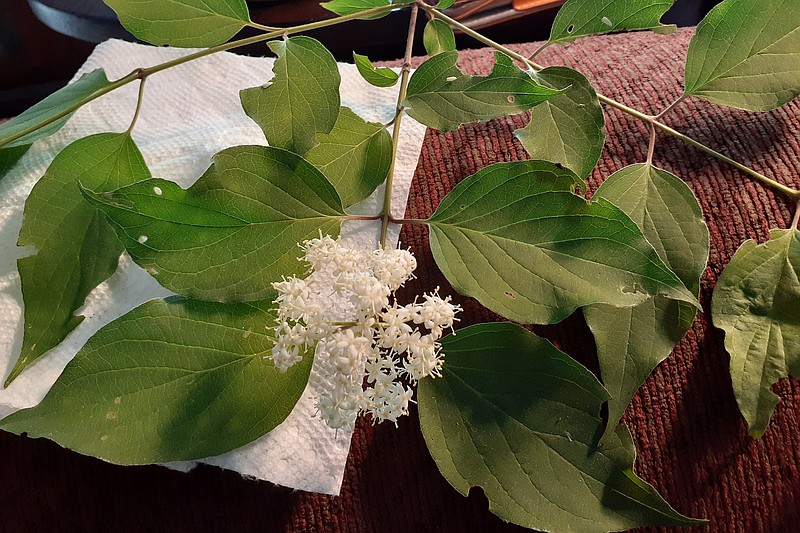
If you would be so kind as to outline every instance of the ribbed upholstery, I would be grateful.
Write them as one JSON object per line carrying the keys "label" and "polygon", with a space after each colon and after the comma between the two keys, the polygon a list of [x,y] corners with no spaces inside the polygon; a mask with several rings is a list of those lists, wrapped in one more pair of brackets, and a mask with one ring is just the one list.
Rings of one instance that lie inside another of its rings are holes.
{"label": "ribbed upholstery", "polygon": [[[204,466],[187,475],[155,467],[119,468],[62,450],[55,444],[0,434],[0,531],[329,531],[334,532],[523,531],[492,516],[479,490],[464,499],[447,485],[426,450],[415,413],[395,427],[361,422],[356,431],[341,496],[333,497],[295,492],[240,478],[235,474]],[[701,299],[705,311],[666,363],[662,364],[635,397],[624,419],[631,429],[638,449],[637,473],[655,485],[680,512],[710,518],[710,525],[695,531],[792,533],[800,530],[800,384],[786,379],[774,388],[783,399],[764,438],[750,440],[733,398],[722,334],[709,324],[710,295],[718,276],[740,244],[749,237],[764,241],[770,227],[787,227],[792,214],[784,199],[693,149],[660,135],[655,163],[685,179],[698,196],[711,232],[711,261],[703,277]],[[672,37],[643,33],[585,39],[569,47],[550,49],[539,58],[543,63],[579,66],[603,93],[646,112],[656,112],[679,96],[683,59],[692,31],[682,31]],[[800,187],[800,105],[795,103],[769,114],[750,114],[716,107],[691,99],[665,118],[669,124],[785,183]],[[428,216],[454,184],[490,163],[527,158],[511,134],[528,120],[519,116],[464,127],[450,134],[427,133],[406,216],[419,219]],[[645,159],[648,132],[641,124],[614,110],[607,110],[607,148],[589,183],[592,191],[613,171]],[[418,278],[406,288],[406,296],[441,285],[443,294],[451,290],[431,259],[424,227],[405,227],[401,239],[414,250],[419,262]],[[592,338],[578,313],[559,326],[536,329],[589,366],[596,367]],[[463,52],[461,66],[471,74],[486,74],[492,66],[491,50]],[[457,298],[466,307],[461,325],[499,319],[470,300]],[[533,44],[517,48],[524,53],[535,50]]]}

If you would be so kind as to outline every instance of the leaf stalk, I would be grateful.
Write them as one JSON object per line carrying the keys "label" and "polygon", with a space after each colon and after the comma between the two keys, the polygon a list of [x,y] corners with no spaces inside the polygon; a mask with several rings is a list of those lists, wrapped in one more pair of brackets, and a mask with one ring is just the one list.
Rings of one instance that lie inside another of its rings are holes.
{"label": "leaf stalk", "polygon": [[142,106],[144,93],[144,89],[146,78],[141,78],[139,87],[137,103],[135,111],[129,127],[126,133],[130,134],[133,130],[139,118]]}
{"label": "leaf stalk", "polygon": [[424,3],[417,2],[412,5],[405,52],[401,75],[400,85],[395,116],[393,123],[393,132],[392,137],[393,145],[392,160],[385,184],[383,207],[381,213],[381,227],[380,242],[381,246],[385,246],[388,232],[388,225],[392,220],[391,209],[393,186],[393,180],[395,172],[402,119],[404,109],[403,102],[406,98],[411,66],[411,59],[413,51],[413,46],[419,9]]}

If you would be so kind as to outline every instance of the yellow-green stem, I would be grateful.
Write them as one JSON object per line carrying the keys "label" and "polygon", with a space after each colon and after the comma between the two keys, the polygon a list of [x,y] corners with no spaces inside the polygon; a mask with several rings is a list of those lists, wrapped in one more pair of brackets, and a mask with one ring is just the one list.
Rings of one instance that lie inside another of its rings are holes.
{"label": "yellow-green stem", "polygon": [[[643,121],[656,128],[677,138],[689,145],[701,150],[718,159],[725,162],[749,176],[776,190],[780,191],[794,200],[800,200],[800,191],[784,185],[728,157],[698,141],[669,127],[658,120],[662,116],[683,100],[683,96],[657,116],[651,116],[625,105],[602,94],[598,94],[599,100],[605,104]],[[430,6],[421,3],[422,8],[436,18],[443,20],[453,27],[474,38],[480,42],[499,51],[537,71],[544,69],[543,65],[536,63],[529,58],[510,49],[482,35],[474,30]]]}
{"label": "yellow-green stem", "polygon": [[137,103],[135,111],[129,127],[126,133],[130,134],[133,130],[139,118],[143,102],[144,90],[146,78],[142,78],[140,81]]}
{"label": "yellow-green stem", "polygon": [[419,4],[414,3],[412,7],[400,83],[396,112],[393,124],[393,148],[392,161],[385,185],[383,206],[381,214],[381,226],[380,245],[385,247],[391,215],[391,209],[393,186],[393,181],[396,165],[398,148],[401,129],[402,117],[404,109],[403,105],[407,92],[410,70],[410,63],[413,51],[413,45],[419,8]]}

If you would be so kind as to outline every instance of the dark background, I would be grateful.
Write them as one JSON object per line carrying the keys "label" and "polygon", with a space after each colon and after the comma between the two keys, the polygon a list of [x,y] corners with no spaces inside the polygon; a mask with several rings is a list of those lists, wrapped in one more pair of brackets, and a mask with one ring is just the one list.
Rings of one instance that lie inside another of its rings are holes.
{"label": "dark background", "polygon": [[[0,0],[0,113],[0,117],[14,116],[65,84],[88,56],[96,43],[112,37],[131,39],[116,21],[113,12],[99,0]],[[325,43],[339,60],[350,61],[353,49],[376,60],[399,58],[402,54],[407,16],[397,12],[377,22],[358,21],[312,33]],[[284,25],[314,20],[328,15],[313,2],[298,0],[284,2],[277,0],[250,0],[252,20],[266,24]],[[482,30],[488,36],[505,43],[529,42],[546,39],[556,9],[550,9],[487,27]],[[695,25],[719,0],[678,0],[663,20],[683,26]],[[263,44],[239,52],[258,56],[267,51]],[[459,47],[477,47],[476,43],[462,36],[459,40]],[[420,46],[414,54],[425,54]]]}

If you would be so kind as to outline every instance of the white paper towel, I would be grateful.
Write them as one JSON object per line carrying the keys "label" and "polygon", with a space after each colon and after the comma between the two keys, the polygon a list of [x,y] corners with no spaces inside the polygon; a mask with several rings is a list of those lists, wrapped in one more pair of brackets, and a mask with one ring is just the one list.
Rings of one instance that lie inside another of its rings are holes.
{"label": "white paper towel", "polygon": [[[142,110],[133,134],[154,176],[172,180],[187,188],[208,168],[212,155],[227,147],[246,144],[267,144],[259,127],[244,114],[239,102],[238,90],[264,84],[272,75],[273,58],[252,58],[221,52],[154,75],[147,81]],[[72,141],[98,132],[121,132],[128,128],[136,104],[138,88],[136,82],[98,99],[77,112],[60,132],[36,144],[0,183],[0,374],[7,376],[19,352],[22,339],[22,295],[15,261],[27,251],[16,247],[25,198],[57,153]],[[202,461],[246,475],[302,490],[334,494],[339,493],[351,437],[348,432],[331,430],[315,415],[315,399],[325,386],[313,370],[308,387],[288,419],[268,435],[240,449]],[[39,403],[69,361],[92,334],[101,327],[149,299],[171,294],[124,255],[119,270],[88,297],[86,304],[79,312],[87,318],[57,347],[18,377],[6,390],[0,390],[0,417]],[[192,52],[185,49],[161,48],[110,40],[98,46],[76,76],[102,66],[111,80],[122,77],[136,68],[155,65]],[[388,123],[395,113],[397,89],[376,89],[362,80],[354,65],[340,64],[342,103],[367,120]],[[399,143],[393,200],[393,214],[402,217],[426,128],[411,119],[406,119]],[[374,222],[348,223],[342,234],[366,245],[376,242],[380,225]],[[375,214],[380,211],[383,193],[382,186],[368,199],[348,211],[354,214]],[[396,244],[399,232],[395,227],[390,240]],[[172,467],[192,467],[190,463]]]}

